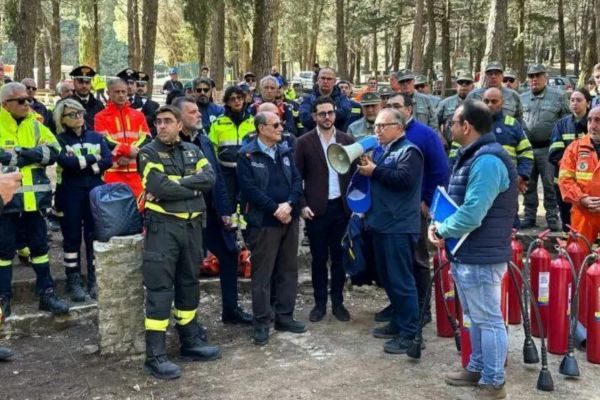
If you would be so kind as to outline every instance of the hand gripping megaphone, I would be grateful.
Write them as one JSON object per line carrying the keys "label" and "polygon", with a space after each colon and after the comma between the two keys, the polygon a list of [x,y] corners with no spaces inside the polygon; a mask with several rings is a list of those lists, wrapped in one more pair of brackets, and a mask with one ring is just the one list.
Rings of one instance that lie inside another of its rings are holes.
{"label": "hand gripping megaphone", "polygon": [[337,173],[344,174],[348,172],[353,161],[365,153],[377,147],[378,143],[375,136],[368,136],[361,139],[354,144],[343,146],[336,143],[330,144],[327,149],[327,158],[330,165]]}

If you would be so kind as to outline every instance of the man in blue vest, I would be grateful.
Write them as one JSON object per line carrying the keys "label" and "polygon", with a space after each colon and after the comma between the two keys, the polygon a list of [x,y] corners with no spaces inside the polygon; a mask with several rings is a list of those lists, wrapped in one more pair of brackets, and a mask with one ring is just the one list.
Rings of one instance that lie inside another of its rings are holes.
{"label": "man in blue vest", "polygon": [[453,278],[459,291],[459,297],[465,316],[471,320],[470,332],[472,351],[469,364],[464,370],[446,375],[445,381],[452,386],[476,386],[477,390],[464,398],[487,399],[506,399],[504,367],[507,353],[507,335],[500,307],[500,296],[501,282],[511,256],[510,240],[514,216],[517,210],[518,175],[512,159],[490,131],[492,124],[492,114],[482,101],[467,100],[456,110],[451,122],[452,139],[461,144],[449,183],[448,193],[460,208],[441,224],[429,227],[429,240],[438,247],[443,245],[443,239],[456,239],[468,234],[467,238],[451,257]]}
{"label": "man in blue vest", "polygon": [[418,324],[418,297],[413,272],[413,261],[414,249],[420,230],[421,185],[423,173],[423,156],[420,150],[405,137],[406,118],[396,109],[388,108],[381,111],[375,121],[375,134],[380,145],[374,152],[373,160],[366,156],[362,157],[358,170],[361,175],[370,177],[371,185],[371,207],[365,215],[364,221],[365,229],[372,234],[373,244],[378,274],[392,306],[392,317],[389,324],[373,329],[374,337],[391,339],[384,344],[384,352],[398,354],[405,353],[416,332]]}

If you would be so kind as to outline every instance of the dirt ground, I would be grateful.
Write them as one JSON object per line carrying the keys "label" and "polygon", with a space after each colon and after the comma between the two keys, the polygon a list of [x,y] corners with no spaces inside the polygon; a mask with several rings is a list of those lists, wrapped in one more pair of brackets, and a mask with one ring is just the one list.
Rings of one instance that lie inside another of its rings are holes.
{"label": "dirt ground", "polygon": [[[218,294],[203,293],[199,316],[209,328],[211,342],[221,345],[223,358],[211,363],[182,363],[183,375],[179,380],[164,382],[155,380],[142,372],[142,359],[126,359],[108,358],[93,352],[96,332],[95,323],[82,324],[48,336],[11,339],[3,342],[19,352],[14,361],[0,364],[1,399],[298,399],[451,399],[465,391],[446,386],[442,378],[444,373],[459,367],[460,360],[452,339],[436,338],[434,323],[425,328],[427,346],[419,362],[409,361],[406,356],[384,354],[382,350],[383,341],[372,337],[369,332],[374,325],[373,314],[387,303],[382,290],[371,287],[354,287],[346,292],[346,303],[353,316],[349,323],[338,322],[329,312],[324,320],[316,324],[310,323],[308,332],[302,335],[271,331],[270,343],[262,348],[251,344],[251,328],[223,325],[219,320],[220,302]],[[525,366],[521,361],[522,332],[520,328],[511,326],[507,386],[512,399],[600,399],[600,367],[587,363],[583,354],[577,353],[583,378],[575,381],[564,380],[557,372],[561,357],[550,356],[551,368],[556,388],[554,393],[543,393],[535,389],[539,366]],[[297,317],[305,321],[312,306],[311,285],[302,285],[297,305]],[[171,331],[168,339],[171,357],[175,360],[177,353],[177,337]],[[246,294],[243,300],[244,307],[250,308],[249,300]]]}

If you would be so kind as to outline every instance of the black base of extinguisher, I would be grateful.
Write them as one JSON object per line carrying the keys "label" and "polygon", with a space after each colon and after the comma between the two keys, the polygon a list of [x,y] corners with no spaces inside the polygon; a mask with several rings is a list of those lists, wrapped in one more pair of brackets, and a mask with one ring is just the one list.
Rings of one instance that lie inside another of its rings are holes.
{"label": "black base of extinguisher", "polygon": [[580,372],[577,361],[573,353],[568,353],[563,359],[560,365],[559,369],[559,373],[568,377],[580,377]]}
{"label": "black base of extinguisher", "polygon": [[537,348],[534,341],[529,337],[525,339],[523,347],[523,360],[525,364],[536,364],[540,361]]}
{"label": "black base of extinguisher", "polygon": [[417,337],[415,337],[409,346],[406,353],[408,357],[412,358],[417,360],[421,358],[422,340],[421,338]]}
{"label": "black base of extinguisher", "polygon": [[552,377],[550,371],[546,368],[548,367],[544,367],[540,372],[537,383],[537,389],[543,391],[553,391],[554,389],[554,385]]}

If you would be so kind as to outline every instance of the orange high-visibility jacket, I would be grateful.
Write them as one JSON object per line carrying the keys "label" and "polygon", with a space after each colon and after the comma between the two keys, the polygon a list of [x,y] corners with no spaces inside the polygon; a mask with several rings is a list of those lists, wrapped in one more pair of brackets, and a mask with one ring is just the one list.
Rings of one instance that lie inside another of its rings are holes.
{"label": "orange high-visibility jacket", "polygon": [[600,196],[600,163],[590,135],[586,135],[571,143],[566,149],[560,163],[559,180],[559,186],[564,201],[571,203],[581,211],[585,213],[585,209],[579,205],[582,198],[588,196]]}
{"label": "orange high-visibility jacket", "polygon": [[135,158],[131,159],[128,165],[121,166],[117,164],[117,160],[122,157],[129,157],[131,153],[131,146],[141,147],[151,140],[150,133],[144,114],[131,108],[129,102],[120,108],[109,100],[106,108],[95,115],[94,131],[104,135],[113,154],[113,166],[106,172],[128,172],[137,173],[137,164]]}

